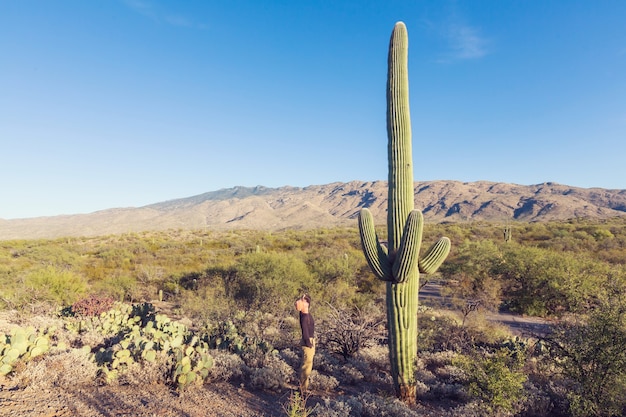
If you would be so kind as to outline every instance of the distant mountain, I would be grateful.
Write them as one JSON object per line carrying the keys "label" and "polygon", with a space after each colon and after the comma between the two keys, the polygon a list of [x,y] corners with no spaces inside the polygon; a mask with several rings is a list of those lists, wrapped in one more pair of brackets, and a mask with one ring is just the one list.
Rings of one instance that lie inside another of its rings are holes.
{"label": "distant mountain", "polygon": [[[24,219],[0,220],[0,240],[17,239],[54,238],[69,236],[91,236],[166,229],[210,229],[214,230],[243,229],[277,230],[291,228],[308,228],[342,226],[355,226],[359,209],[366,207],[371,210],[377,222],[385,223],[387,204],[387,181],[366,182],[354,181],[348,183],[335,183],[324,185],[314,185],[302,188],[286,186],[278,188],[254,187],[235,187],[136,208],[118,208],[99,211],[93,213]],[[593,218],[602,219],[626,215],[626,190],[613,190],[597,188],[584,189],[553,183],[546,183],[528,186],[484,181],[466,183],[455,181],[415,182],[416,208],[422,209],[426,222],[460,222],[477,220],[492,221],[544,221],[577,218]]]}

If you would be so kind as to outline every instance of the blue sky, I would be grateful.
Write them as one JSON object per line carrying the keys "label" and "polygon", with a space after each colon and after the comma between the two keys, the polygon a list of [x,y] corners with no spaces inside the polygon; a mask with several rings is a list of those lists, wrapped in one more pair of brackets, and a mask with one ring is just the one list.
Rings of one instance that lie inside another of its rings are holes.
{"label": "blue sky", "polygon": [[422,1],[263,0],[179,1],[153,0],[0,0],[0,219],[83,213],[116,207],[135,207],[235,186],[303,186],[355,180],[387,180],[385,113],[386,56],[389,37],[395,21],[404,20],[409,32],[409,63],[415,180],[497,181],[529,185],[549,181],[575,186],[626,189],[626,0]]}

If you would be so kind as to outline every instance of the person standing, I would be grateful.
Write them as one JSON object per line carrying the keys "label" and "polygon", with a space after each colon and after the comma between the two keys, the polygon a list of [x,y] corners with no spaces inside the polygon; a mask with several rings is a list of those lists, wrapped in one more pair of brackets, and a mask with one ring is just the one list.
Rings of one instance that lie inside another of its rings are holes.
{"label": "person standing", "polygon": [[309,377],[312,371],[313,359],[315,352],[315,345],[314,330],[315,332],[314,320],[309,311],[311,300],[309,294],[305,294],[295,302],[296,311],[299,311],[300,321],[302,336],[301,344],[302,350],[302,362],[299,375],[300,381],[300,389],[303,394],[307,391],[309,382]]}

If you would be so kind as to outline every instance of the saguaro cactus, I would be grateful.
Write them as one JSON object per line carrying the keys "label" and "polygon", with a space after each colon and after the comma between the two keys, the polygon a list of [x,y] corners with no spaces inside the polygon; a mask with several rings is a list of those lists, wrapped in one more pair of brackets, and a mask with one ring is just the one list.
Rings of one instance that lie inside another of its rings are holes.
{"label": "saguaro cactus", "polygon": [[397,22],[393,30],[390,41],[388,60],[387,101],[388,161],[389,167],[388,186],[387,247],[381,244],[375,230],[373,216],[369,210],[363,208],[359,214],[359,230],[364,253],[369,265],[377,277],[386,282],[386,293],[389,351],[394,387],[399,398],[408,404],[416,401],[416,382],[414,376],[414,365],[417,354],[417,316],[419,281],[419,273],[434,273],[450,252],[450,240],[444,236],[438,241],[420,258],[420,251],[423,227],[422,211],[414,210],[414,190],[408,86],[408,35],[404,22]]}

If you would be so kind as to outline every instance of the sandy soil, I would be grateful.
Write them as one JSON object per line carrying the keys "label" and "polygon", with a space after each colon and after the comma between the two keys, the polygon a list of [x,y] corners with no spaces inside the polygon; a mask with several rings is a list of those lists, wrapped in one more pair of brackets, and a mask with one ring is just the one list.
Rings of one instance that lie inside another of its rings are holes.
{"label": "sandy soil", "polygon": [[[266,416],[270,417],[286,415],[285,408],[288,404],[291,391],[287,390],[280,393],[252,392],[228,383],[214,383],[188,390],[180,394],[161,384],[138,386],[80,386],[69,388],[40,389],[7,385],[0,385],[0,416],[13,417],[86,417],[140,416],[151,417],[155,416],[198,417],[202,416],[239,417]],[[308,405],[312,405],[321,398],[314,395],[309,398]]]}

